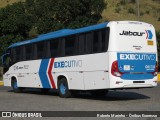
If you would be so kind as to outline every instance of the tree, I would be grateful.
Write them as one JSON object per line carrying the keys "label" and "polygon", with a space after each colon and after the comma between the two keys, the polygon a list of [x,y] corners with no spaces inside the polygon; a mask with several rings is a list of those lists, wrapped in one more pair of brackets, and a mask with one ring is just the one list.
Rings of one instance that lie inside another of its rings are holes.
{"label": "tree", "polygon": [[25,8],[22,2],[18,2],[20,3],[16,3],[12,5],[8,5],[7,7],[1,9],[0,12],[0,28],[1,28],[0,30],[1,34],[6,35],[11,34],[16,35],[18,34],[24,37],[25,38],[29,37],[28,36],[28,32],[31,28],[32,27],[33,19],[31,14],[26,14],[25,12]]}
{"label": "tree", "polygon": [[[10,45],[16,42],[18,42],[24,39],[22,36],[18,35],[14,36],[16,35],[10,34],[8,35],[4,36],[6,35],[4,35],[0,37],[0,44],[1,42],[0,49],[0,57],[3,53],[4,55],[4,53],[8,47]],[[1,59],[0,61],[0,66],[1,64]]]}
{"label": "tree", "polygon": [[[52,31],[54,31],[65,28],[76,28],[85,26],[93,24],[95,24],[102,18],[101,14],[106,5],[103,0],[25,0],[25,2],[20,2],[12,4],[0,9],[0,44],[1,42],[0,49],[0,57],[2,54],[2,52],[6,50],[8,46],[15,42],[21,41],[25,39],[29,39],[29,33],[34,36],[35,35],[30,32],[35,31],[33,32],[38,31],[38,34],[46,33]],[[37,35],[37,33],[34,34]]]}
{"label": "tree", "polygon": [[157,44],[159,56],[160,56],[160,30],[158,31],[156,31]]}
{"label": "tree", "polygon": [[28,33],[32,26],[33,20],[33,18],[31,14],[27,14],[25,10],[24,4],[21,2],[10,5],[6,6],[8,7],[2,8],[0,10],[0,56],[1,56],[3,52],[7,49],[8,46],[16,42],[22,41],[23,40],[27,38],[28,38]]}
{"label": "tree", "polygon": [[[105,4],[103,0],[68,0],[59,0],[58,4],[56,8],[57,8],[55,15],[55,18],[60,21],[67,27],[73,26],[71,27],[73,28],[80,27],[92,24],[96,24],[101,18],[101,14],[104,8],[105,8]],[[73,24],[73,23],[78,23],[74,25]]]}
{"label": "tree", "polygon": [[59,1],[55,0],[26,0],[25,7],[26,5],[27,12],[31,13],[29,14],[34,14],[34,16],[36,20],[35,26],[37,27],[38,31],[39,34],[57,30],[63,28],[75,28],[93,24],[97,23],[101,18],[101,14],[106,5],[104,2],[104,0],[57,0]]}

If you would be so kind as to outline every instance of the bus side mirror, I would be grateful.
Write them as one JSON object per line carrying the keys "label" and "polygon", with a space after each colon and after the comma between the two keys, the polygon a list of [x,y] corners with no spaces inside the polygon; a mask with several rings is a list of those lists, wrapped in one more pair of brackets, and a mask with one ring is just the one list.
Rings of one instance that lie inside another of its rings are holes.
{"label": "bus side mirror", "polygon": [[3,67],[7,67],[9,64],[9,59],[8,59],[10,54],[9,53],[5,53],[7,54],[2,55],[1,60],[2,58],[2,63]]}

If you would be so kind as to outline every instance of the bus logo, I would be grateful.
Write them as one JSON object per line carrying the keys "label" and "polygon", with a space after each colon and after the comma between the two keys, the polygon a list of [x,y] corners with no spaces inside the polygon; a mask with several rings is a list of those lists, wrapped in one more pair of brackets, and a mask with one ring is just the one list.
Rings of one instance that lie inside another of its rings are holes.
{"label": "bus logo", "polygon": [[145,35],[145,32],[137,32],[127,31],[123,30],[122,34],[121,32],[120,35],[133,36],[143,36],[144,33]]}
{"label": "bus logo", "polygon": [[153,54],[141,54],[135,53],[137,54],[132,53],[134,54],[128,53],[130,54],[125,53],[123,54],[119,54],[120,61],[121,60],[152,60],[152,61],[156,60],[156,56]]}
{"label": "bus logo", "polygon": [[151,30],[145,30],[147,35],[146,37],[147,41],[147,44],[150,45],[154,45],[152,38],[153,38],[153,35]]}
{"label": "bus logo", "polygon": [[69,61],[65,61],[55,62],[54,64],[54,68],[69,68],[78,67],[82,67],[82,60],[71,60]]}
{"label": "bus logo", "polygon": [[146,38],[146,39],[150,39],[150,41],[153,37],[153,35],[151,31],[152,30],[145,30],[147,35]]}

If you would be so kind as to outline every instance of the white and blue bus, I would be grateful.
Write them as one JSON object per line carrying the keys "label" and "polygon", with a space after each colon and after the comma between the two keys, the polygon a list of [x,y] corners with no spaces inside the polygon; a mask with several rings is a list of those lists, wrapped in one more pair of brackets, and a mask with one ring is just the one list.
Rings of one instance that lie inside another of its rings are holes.
{"label": "white and blue bus", "polygon": [[60,97],[68,97],[72,96],[75,92],[80,90],[85,91],[90,91],[94,95],[104,95],[110,90],[117,89],[140,88],[148,88],[152,87],[157,86],[157,69],[158,71],[157,62],[158,62],[156,36],[154,27],[150,24],[142,22],[134,21],[112,21],[104,23],[77,29],[65,29],[53,32],[47,34],[39,35],[37,38],[16,43],[8,47],[6,53],[2,56],[2,60],[4,68],[4,73],[3,78],[4,82],[4,86],[11,86],[15,92],[19,92],[26,88],[40,88],[44,90],[54,89],[58,89]]}

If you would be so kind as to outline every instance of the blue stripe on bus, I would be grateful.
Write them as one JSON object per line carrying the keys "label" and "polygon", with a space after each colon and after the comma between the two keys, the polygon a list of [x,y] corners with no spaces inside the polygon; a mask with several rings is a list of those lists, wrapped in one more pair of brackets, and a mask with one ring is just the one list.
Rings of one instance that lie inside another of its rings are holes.
{"label": "blue stripe on bus", "polygon": [[39,74],[42,85],[43,88],[51,88],[48,77],[47,76],[47,70],[49,62],[49,59],[42,59],[41,62],[39,72]]}

